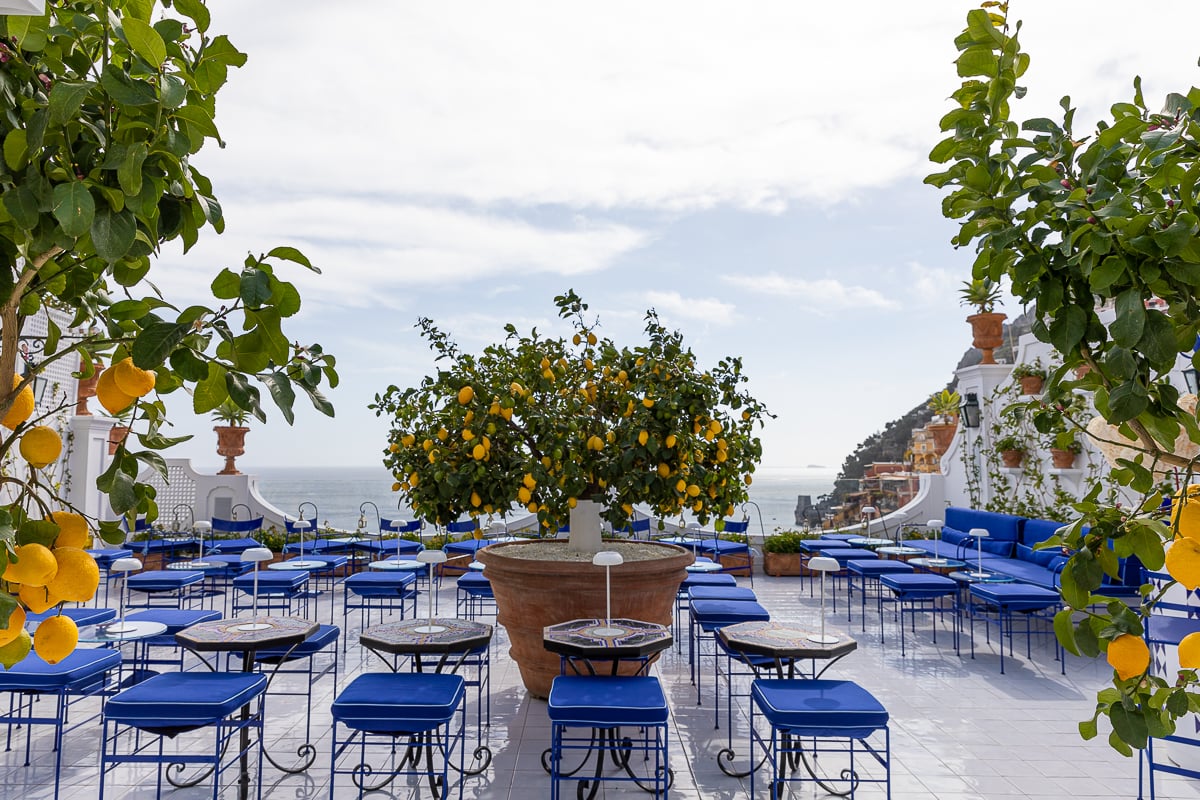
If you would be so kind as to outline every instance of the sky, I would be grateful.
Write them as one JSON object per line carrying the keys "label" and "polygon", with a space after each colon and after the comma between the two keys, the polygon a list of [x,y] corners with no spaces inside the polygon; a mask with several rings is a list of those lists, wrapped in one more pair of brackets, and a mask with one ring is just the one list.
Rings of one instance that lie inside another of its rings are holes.
{"label": "sky", "polygon": [[[226,33],[250,58],[219,94],[216,119],[226,147],[206,146],[194,161],[212,180],[227,221],[223,235],[207,229],[188,255],[167,247],[153,279],[167,297],[186,305],[202,294],[218,271],[282,244],[300,248],[323,273],[287,266],[279,274],[299,287],[305,304],[284,328],[291,341],[317,342],[337,356],[341,385],[329,394],[337,416],[327,420],[300,399],[293,428],[272,408],[266,425],[253,423],[240,467],[379,465],[389,425],[367,407],[388,385],[414,386],[435,364],[414,323],[427,315],[469,352],[503,336],[503,324],[556,330],[553,296],[575,288],[619,345],[639,339],[648,307],[683,334],[702,364],[739,354],[754,393],[777,417],[762,430],[764,467],[838,466],[859,442],[946,385],[971,336],[956,291],[969,276],[972,254],[949,245],[955,226],[940,215],[941,192],[922,184],[956,78],[954,42],[973,3],[679,2],[395,2],[391,0],[209,0],[213,33]],[[1112,103],[1131,99],[1133,75],[1140,75],[1149,105],[1200,82],[1200,2],[1163,0],[1149,12],[1108,0],[1083,3],[1015,0],[1010,17],[1025,21],[1020,38],[1032,61],[1014,117],[1058,116],[1061,96],[1072,95],[1079,132],[1091,130]],[[170,400],[175,433],[196,437],[169,452],[203,467],[218,465],[211,419],[193,417],[185,397]],[[1010,299],[1001,310],[1014,317],[1022,310]]]}

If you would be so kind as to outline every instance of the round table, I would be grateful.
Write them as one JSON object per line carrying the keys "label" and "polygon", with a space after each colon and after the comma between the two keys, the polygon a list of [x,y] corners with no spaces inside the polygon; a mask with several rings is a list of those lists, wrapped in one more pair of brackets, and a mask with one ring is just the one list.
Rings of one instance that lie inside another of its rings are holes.
{"label": "round table", "polygon": [[690,573],[704,573],[719,572],[722,568],[721,564],[714,562],[701,562],[688,565],[685,569]]}
{"label": "round table", "polygon": [[926,551],[920,548],[900,545],[889,545],[880,547],[876,549],[877,554],[885,558],[904,561],[914,560],[926,554]]}
{"label": "round table", "polygon": [[279,571],[294,570],[314,570],[321,569],[328,566],[327,562],[310,560],[293,559],[286,561],[274,562],[267,565],[267,569]]}
{"label": "round table", "polygon": [[158,622],[125,620],[122,626],[121,620],[113,620],[108,622],[79,628],[78,641],[89,643],[116,643],[139,640],[163,634],[167,631],[167,625]]}
{"label": "round table", "polygon": [[226,565],[222,563],[199,560],[191,561],[175,562],[166,565],[166,569],[175,570],[191,570],[206,571],[223,569]]}
{"label": "round table", "polygon": [[870,537],[857,537],[845,540],[850,544],[856,547],[862,547],[870,549],[875,548],[879,548],[893,543],[894,540],[886,538]]}
{"label": "round table", "polygon": [[368,569],[391,571],[416,571],[427,565],[419,561],[407,559],[384,559],[386,560],[375,561],[368,564]]}
{"label": "round table", "polygon": [[956,559],[924,557],[911,559],[908,563],[917,568],[940,574],[945,574],[952,573],[967,566],[966,562]]}

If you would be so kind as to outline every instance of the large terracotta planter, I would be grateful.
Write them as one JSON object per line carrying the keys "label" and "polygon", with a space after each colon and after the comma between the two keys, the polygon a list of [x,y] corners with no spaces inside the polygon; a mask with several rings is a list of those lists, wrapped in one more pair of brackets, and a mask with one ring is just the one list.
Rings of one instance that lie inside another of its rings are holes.
{"label": "large terracotta planter", "polygon": [[218,439],[217,453],[225,457],[226,461],[224,468],[216,474],[223,475],[235,475],[242,474],[237,470],[235,462],[236,458],[244,454],[244,448],[245,436],[250,428],[242,426],[214,426],[213,430],[217,433]]}
{"label": "large terracotta planter", "polygon": [[802,565],[801,553],[782,553],[764,552],[764,573],[773,576],[791,576],[812,575],[811,571]]}
{"label": "large terracotta planter", "polygon": [[973,346],[981,350],[982,354],[981,364],[996,364],[992,351],[1003,344],[1003,323],[1008,315],[997,312],[986,312],[972,315],[966,318],[973,328]]}
{"label": "large terracotta planter", "polygon": [[108,440],[108,455],[115,455],[121,443],[125,441],[130,431],[130,427],[123,425],[115,425],[110,428]]}
{"label": "large terracotta planter", "polygon": [[957,424],[938,424],[930,423],[926,427],[933,437],[935,453],[940,457],[948,450],[957,429]]}
{"label": "large terracotta planter", "polygon": [[[547,698],[554,677],[560,673],[560,657],[543,648],[543,627],[580,618],[603,618],[605,613],[605,569],[586,562],[522,558],[512,554],[533,545],[567,551],[567,541],[537,540],[491,545],[479,551],[478,558],[485,566],[498,605],[497,622],[505,627],[510,641],[510,654],[519,668],[526,688],[533,697]],[[611,568],[613,618],[635,618],[670,626],[679,585],[687,576],[685,567],[695,559],[690,551],[674,545],[639,542],[636,546],[662,549],[661,558],[635,561],[627,557],[624,563]],[[605,542],[605,548],[621,550],[624,542]],[[628,666],[630,674],[638,667],[632,661]]]}

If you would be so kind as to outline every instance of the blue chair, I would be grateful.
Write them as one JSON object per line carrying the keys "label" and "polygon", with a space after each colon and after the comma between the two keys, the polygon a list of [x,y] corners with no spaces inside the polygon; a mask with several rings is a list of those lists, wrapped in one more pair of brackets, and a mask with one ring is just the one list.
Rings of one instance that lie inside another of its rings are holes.
{"label": "blue chair", "polygon": [[360,618],[360,631],[371,625],[371,611],[378,611],[379,621],[383,621],[386,613],[398,611],[401,619],[406,618],[406,607],[415,617],[417,594],[415,573],[404,571],[386,572],[364,572],[349,576],[342,581],[343,595],[343,625],[348,630],[348,615],[353,610],[358,610]]}
{"label": "blue chair", "polygon": [[[561,675],[554,678],[548,700],[547,710],[552,725],[550,750],[551,798],[557,800],[562,796],[563,781],[577,781],[581,797],[593,781],[633,782],[656,797],[665,798],[672,780],[669,764],[668,739],[669,708],[658,678],[650,676],[581,676]],[[573,751],[598,759],[594,771],[564,763],[564,755]],[[634,753],[644,753],[649,775],[638,776],[633,773]],[[625,769],[614,775],[603,775],[602,770],[606,755]],[[572,728],[587,728],[586,734],[570,735]]]}
{"label": "blue chair", "polygon": [[[755,679],[751,687],[750,724],[752,764],[760,750],[770,767],[771,797],[784,797],[786,783],[816,783],[824,792],[853,797],[860,784],[883,784],[886,797],[891,798],[889,712],[867,691],[852,681],[824,680]],[[883,778],[858,771],[855,758],[871,756],[883,769]],[[750,772],[750,797],[754,796],[757,769]],[[758,722],[760,716],[769,727],[769,734],[761,731]],[[844,755],[849,764],[836,757]]]}
{"label": "blue chair", "polygon": [[886,574],[909,574],[915,572],[915,568],[904,561],[889,559],[849,559],[846,564],[847,604],[847,623],[852,622],[853,595],[857,586],[860,597],[860,615],[862,628],[865,632],[866,606],[868,596],[873,597],[878,604],[881,600],[881,585],[879,581],[880,576]]}
{"label": "blue chair", "polygon": [[[342,630],[335,625],[320,625],[318,631],[294,647],[283,647],[265,648],[255,652],[255,663],[260,671],[270,672],[272,679],[275,675],[286,674],[304,675],[305,679],[305,691],[291,691],[280,687],[279,683],[268,687],[267,695],[274,696],[303,697],[306,717],[305,742],[310,740],[313,686],[321,677],[332,673],[335,692],[337,687],[339,669],[338,642]],[[323,653],[332,656],[322,665],[318,665],[317,657]],[[230,653],[240,661],[242,653]],[[269,760],[271,755],[264,753]]]}
{"label": "blue chair", "polygon": [[[156,797],[161,797],[163,786],[163,765],[172,765],[167,778],[176,766],[208,766],[212,774],[214,800],[218,799],[222,773],[240,764],[242,757],[257,753],[258,775],[262,775],[262,747],[263,700],[268,677],[255,673],[227,672],[187,672],[156,675],[111,697],[104,705],[99,798],[103,800],[107,774],[121,763],[152,763],[157,765]],[[208,727],[213,728],[212,748],[207,753],[192,736],[186,741],[177,738],[182,734]],[[126,735],[134,730],[156,737],[153,744],[143,743],[143,737]],[[164,738],[175,739],[177,743],[172,752],[166,752]],[[262,780],[257,782],[257,797],[262,798]],[[127,752],[121,750],[122,744],[133,749]]]}
{"label": "blue chair", "polygon": [[[771,619],[769,613],[758,601],[712,599],[691,601],[689,635],[691,677],[696,686],[697,705],[702,705],[702,672],[700,658],[712,657],[713,661],[716,698],[714,714],[716,726],[719,727],[719,685],[720,648],[717,642],[716,632],[722,627],[748,621],[763,621]],[[713,642],[711,651],[706,651],[701,645],[707,638]]]}
{"label": "blue chair", "polygon": [[[750,577],[753,586],[753,552],[746,542],[731,541],[717,536],[712,538],[701,540],[698,551],[722,564],[722,572]],[[749,519],[725,521],[721,535],[746,535],[748,529]]]}
{"label": "blue chair", "polygon": [[933,640],[936,644],[937,617],[949,612],[955,613],[955,647],[958,652],[957,621],[957,608],[952,605],[948,607],[944,601],[952,600],[958,592],[958,584],[951,578],[935,574],[908,572],[881,573],[878,578],[881,588],[879,594],[879,611],[881,643],[885,640],[885,629],[883,623],[883,608],[888,599],[884,589],[891,590],[892,600],[897,606],[901,636],[902,656],[906,655],[904,615],[909,614],[912,618],[912,627],[915,634],[916,614],[926,612],[931,615]]}
{"label": "blue chair", "polygon": [[[682,651],[682,642],[686,637],[680,636],[679,626],[690,606],[689,590],[693,587],[704,586],[737,587],[736,580],[732,575],[724,574],[700,573],[688,573],[686,578],[681,583],[676,597],[675,614],[672,621],[673,631],[677,651]],[[688,639],[690,653],[690,638],[689,641]]]}
{"label": "blue chair", "polygon": [[[113,649],[75,650],[55,665],[50,665],[33,653],[7,670],[0,671],[0,692],[8,692],[10,697],[8,714],[0,715],[0,720],[7,728],[7,749],[11,749],[13,726],[26,726],[25,767],[30,765],[32,725],[53,726],[54,776],[54,800],[59,797],[64,734],[69,731],[87,725],[97,717],[94,713],[75,720],[68,729],[68,712],[70,707],[82,699],[103,694],[108,690],[110,673],[120,667],[122,659],[120,652]],[[53,707],[49,709],[37,701],[51,698]],[[40,707],[41,713],[35,713],[35,706]]]}
{"label": "blue chair", "polygon": [[[127,576],[127,586],[131,596],[126,607],[133,608],[175,608],[180,609],[195,605],[199,598],[192,593],[192,589],[203,583],[205,576],[203,572],[190,570],[150,570]],[[133,591],[143,595],[135,601],[132,595]]]}
{"label": "blue chair", "polygon": [[[166,631],[162,634],[134,641],[135,653],[132,665],[134,679],[143,679],[152,673],[154,667],[165,666],[174,671],[182,671],[184,663],[184,651],[175,639],[175,634],[184,629],[198,623],[221,619],[221,613],[215,610],[191,609],[151,608],[128,614],[126,620],[133,622],[140,621],[155,622],[166,626]],[[169,651],[169,657],[151,658],[151,647],[164,648]]]}
{"label": "blue chair", "polygon": [[213,517],[210,520],[212,527],[212,538],[209,543],[211,552],[227,555],[238,555],[248,548],[261,547],[261,542],[253,535],[260,533],[263,525],[263,516],[242,520]]}
{"label": "blue chair", "polygon": [[[1037,586],[1014,583],[973,583],[968,588],[968,610],[971,629],[971,659],[975,658],[975,621],[980,618],[987,624],[988,638],[990,642],[990,624],[997,623],[999,635],[1000,673],[1004,675],[1004,643],[1007,638],[1011,657],[1012,653],[1013,625],[1016,613],[1022,615],[1026,621],[1027,658],[1031,658],[1032,619],[1036,617],[1049,621],[1062,605],[1059,592]],[[1048,636],[1053,642],[1055,657],[1060,663],[1060,672],[1065,675],[1065,659],[1052,628],[1047,627],[1037,632]]]}
{"label": "blue chair", "polygon": [[[110,570],[112,563],[118,559],[133,556],[133,550],[127,548],[112,547],[108,548],[95,548],[86,550],[96,561],[102,575],[101,584],[103,588],[103,603],[107,606],[109,599],[109,585],[112,578]],[[93,601],[97,606],[101,603],[99,590]]]}
{"label": "blue chair", "polygon": [[637,540],[649,540],[652,520],[649,516],[644,518],[635,518],[630,520],[629,524],[622,528],[614,530],[614,535]]}
{"label": "blue chair", "polygon": [[[370,673],[360,675],[342,690],[331,706],[332,726],[330,800],[337,796],[338,776],[348,776],[359,789],[358,796],[384,788],[398,777],[426,778],[434,797],[445,799],[449,788],[448,769],[457,756],[456,771],[462,774],[465,726],[463,708],[465,690],[463,677],[442,673]],[[368,749],[378,749],[390,764],[367,764]],[[340,767],[339,762],[346,753],[357,754],[358,764]],[[460,779],[458,795],[462,798],[462,783]],[[440,763],[440,769],[434,769],[435,760]]]}
{"label": "blue chair", "polygon": [[462,575],[456,580],[457,598],[457,615],[473,620],[483,614],[495,615],[496,611],[495,599],[490,580],[481,572],[472,571]]}
{"label": "blue chair", "polygon": [[[276,612],[286,615],[300,614],[307,615],[308,599],[306,589],[310,576],[306,570],[259,570],[257,578],[258,612],[268,614]],[[232,582],[235,593],[232,605],[232,612],[235,617],[240,611],[255,608],[255,576],[253,572],[236,577]]]}

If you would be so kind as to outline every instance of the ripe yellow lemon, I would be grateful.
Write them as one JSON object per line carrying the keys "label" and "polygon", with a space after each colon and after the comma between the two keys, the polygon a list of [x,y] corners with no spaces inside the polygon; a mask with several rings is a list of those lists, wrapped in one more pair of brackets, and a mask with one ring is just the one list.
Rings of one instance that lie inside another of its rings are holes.
{"label": "ripe yellow lemon", "polygon": [[85,518],[81,515],[71,512],[59,510],[50,512],[50,520],[60,526],[60,531],[54,543],[55,548],[64,547],[85,548],[91,544],[91,537],[89,527]]}
{"label": "ripe yellow lemon", "polygon": [[1178,656],[1180,667],[1187,669],[1195,669],[1200,668],[1200,633],[1195,632],[1187,635],[1180,641],[1178,649]]}
{"label": "ripe yellow lemon", "polygon": [[478,507],[483,502],[477,492],[472,491],[470,498],[470,502],[473,507]]}
{"label": "ripe yellow lemon", "polygon": [[603,449],[605,444],[603,439],[597,435],[592,435],[587,441],[587,449],[592,450],[599,451]]}
{"label": "ripe yellow lemon", "polygon": [[3,579],[10,582],[35,587],[46,586],[54,576],[57,570],[57,563],[52,552],[42,544],[29,543],[15,547],[16,560],[9,563],[3,574]]}
{"label": "ripe yellow lemon", "polygon": [[645,397],[642,401],[643,406],[647,408],[652,408],[655,402],[653,398]]}
{"label": "ripe yellow lemon", "polygon": [[10,615],[8,624],[0,629],[0,646],[6,645],[18,637],[24,627],[26,621],[27,615],[24,609],[18,605]]}
{"label": "ripe yellow lemon", "polygon": [[462,405],[466,405],[471,402],[474,397],[474,390],[469,384],[460,389],[457,396],[458,402]]}
{"label": "ripe yellow lemon", "polygon": [[32,639],[28,632],[22,629],[14,639],[6,645],[0,646],[0,663],[7,670],[27,657],[32,647]]}
{"label": "ripe yellow lemon", "polygon": [[638,437],[638,441],[640,445],[644,446],[647,444],[649,436],[648,432],[645,430],[640,430]]}
{"label": "ripe yellow lemon", "polygon": [[78,642],[78,628],[71,618],[59,615],[55,615],[41,622],[34,634],[33,647],[38,656],[49,664],[55,664],[72,653]]}
{"label": "ripe yellow lemon", "polygon": [[526,473],[522,480],[523,485],[530,490],[535,489],[537,485],[537,481],[530,473]]}
{"label": "ripe yellow lemon", "polygon": [[660,462],[657,467],[658,474],[662,477],[668,477],[671,472],[669,465],[665,463]]}
{"label": "ripe yellow lemon", "polygon": [[1176,527],[1180,535],[1190,538],[1200,540],[1200,484],[1192,484],[1184,491],[1177,493],[1173,499],[1171,511],[1171,521],[1172,527]]}
{"label": "ripe yellow lemon", "polygon": [[135,398],[144,396],[154,389],[157,375],[154,371],[141,369],[134,364],[131,357],[127,357],[111,367],[116,388],[125,394]]}
{"label": "ripe yellow lemon", "polygon": [[[31,384],[21,390],[14,399],[8,411],[0,422],[4,426],[10,429],[14,429],[29,418],[35,410],[35,400]],[[13,389],[21,382],[21,376],[13,374]]]}
{"label": "ripe yellow lemon", "polygon": [[22,457],[34,468],[42,468],[57,460],[62,450],[62,441],[57,431],[47,426],[42,425],[31,428],[20,438],[19,451]]}
{"label": "ripe yellow lemon", "polygon": [[1123,634],[1109,643],[1107,654],[1107,661],[1116,671],[1119,677],[1123,680],[1142,674],[1149,667],[1150,655],[1148,647],[1142,638],[1131,634]]}
{"label": "ripe yellow lemon", "polygon": [[522,505],[526,505],[532,500],[532,494],[530,490],[524,486],[523,486],[518,489],[518,500]]}
{"label": "ripe yellow lemon", "polygon": [[1200,541],[1187,537],[1176,539],[1169,544],[1165,560],[1165,565],[1168,572],[1173,578],[1190,591],[1200,586]]}
{"label": "ripe yellow lemon", "polygon": [[77,602],[87,602],[93,598],[98,587],[100,578],[99,569],[95,559],[83,549],[72,547],[60,547],[52,551],[58,565],[54,578],[45,586],[49,591],[66,601]]}
{"label": "ripe yellow lemon", "polygon": [[669,449],[674,448],[677,441],[677,437],[673,434],[669,434],[664,441],[665,446]]}
{"label": "ripe yellow lemon", "polygon": [[42,613],[59,604],[62,600],[51,593],[43,586],[35,586],[21,585],[19,590],[18,597],[23,604],[33,613]]}
{"label": "ripe yellow lemon", "polygon": [[113,368],[110,368],[102,372],[96,386],[96,396],[101,405],[111,414],[116,415],[128,408],[134,401],[134,397],[125,393],[118,388],[114,379]]}

